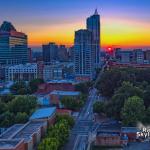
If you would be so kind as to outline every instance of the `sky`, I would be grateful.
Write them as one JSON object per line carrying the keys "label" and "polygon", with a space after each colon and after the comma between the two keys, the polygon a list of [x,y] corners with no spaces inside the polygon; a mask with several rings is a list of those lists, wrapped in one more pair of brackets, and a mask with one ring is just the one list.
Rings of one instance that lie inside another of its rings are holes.
{"label": "sky", "polygon": [[61,44],[72,45],[74,42],[74,32],[82,28],[86,28],[86,18],[94,14],[96,7],[101,17],[101,43],[102,47],[107,47],[111,46],[118,47],[150,47],[150,0],[0,0],[0,24],[4,21],[11,21],[18,31],[22,31],[28,35],[28,42],[31,47],[39,47],[43,44],[51,42],[56,42],[57,44]]}

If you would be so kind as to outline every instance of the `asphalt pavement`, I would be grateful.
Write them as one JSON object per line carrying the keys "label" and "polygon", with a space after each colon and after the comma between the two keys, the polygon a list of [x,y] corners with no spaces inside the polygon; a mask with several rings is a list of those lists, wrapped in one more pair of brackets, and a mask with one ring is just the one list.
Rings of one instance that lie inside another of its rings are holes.
{"label": "asphalt pavement", "polygon": [[89,142],[88,140],[91,132],[94,132],[94,128],[97,128],[97,124],[94,123],[93,112],[93,105],[97,100],[98,98],[102,98],[98,95],[97,94],[97,89],[95,88],[97,83],[99,80],[103,71],[104,71],[105,65],[104,65],[101,70],[101,71],[98,76],[94,84],[93,88],[89,91],[89,95],[86,102],[85,106],[84,106],[79,114],[78,119],[77,117],[75,125],[71,132],[68,142],[64,148],[64,150],[86,150],[88,146]]}
{"label": "asphalt pavement", "polygon": [[97,90],[94,88],[90,90],[89,95],[89,96],[85,105],[81,111],[77,119],[74,127],[71,132],[71,134],[69,140],[64,149],[65,150],[86,150],[88,144],[88,140],[89,132],[91,132],[94,124],[93,119],[93,105],[97,99]]}

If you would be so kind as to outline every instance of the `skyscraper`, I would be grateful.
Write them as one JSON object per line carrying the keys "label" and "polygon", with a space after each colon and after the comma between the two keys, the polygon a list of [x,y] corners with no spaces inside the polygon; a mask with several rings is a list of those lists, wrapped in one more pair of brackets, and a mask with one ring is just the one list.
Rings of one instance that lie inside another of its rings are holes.
{"label": "skyscraper", "polygon": [[23,64],[28,62],[28,52],[27,39],[27,35],[21,32],[18,32],[13,25],[9,22],[4,21],[0,28],[0,64]]}
{"label": "skyscraper", "polygon": [[92,54],[94,61],[95,68],[98,68],[100,65],[100,14],[99,16],[98,12],[96,8],[94,15],[93,15],[88,18],[87,19],[87,29],[92,32],[92,46],[93,52]]}
{"label": "skyscraper", "polygon": [[93,77],[93,75],[94,71],[93,73],[94,66],[93,68],[92,53],[92,32],[91,32],[87,30],[82,29],[80,30],[79,30],[75,32],[74,49],[74,61],[75,65],[74,69],[76,77],[82,78],[86,80],[92,79]]}
{"label": "skyscraper", "polygon": [[49,63],[53,61],[56,61],[57,60],[58,46],[54,43],[50,43],[46,45],[43,45],[43,60],[45,63]]}

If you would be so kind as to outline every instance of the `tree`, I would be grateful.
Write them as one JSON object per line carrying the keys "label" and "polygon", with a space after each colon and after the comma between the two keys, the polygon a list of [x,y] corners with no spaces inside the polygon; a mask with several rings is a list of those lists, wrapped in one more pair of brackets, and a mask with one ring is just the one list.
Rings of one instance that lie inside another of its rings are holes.
{"label": "tree", "polygon": [[144,91],[144,96],[143,100],[144,98],[144,103],[147,109],[150,105],[150,86],[147,86]]}
{"label": "tree", "polygon": [[69,132],[71,127],[73,126],[74,122],[73,118],[67,115],[63,115],[65,116],[57,116],[56,119],[56,124],[52,126],[49,128],[48,129],[46,138],[39,144],[38,149],[39,150],[56,150],[61,149],[62,145],[63,147],[65,143],[66,143],[69,136]]}
{"label": "tree", "polygon": [[13,84],[10,89],[12,93],[15,93],[17,95],[25,95],[29,93],[30,93],[30,91],[28,85],[24,82],[17,82]]}
{"label": "tree", "polygon": [[57,115],[56,119],[56,123],[57,121],[58,123],[64,121],[65,120],[68,124],[70,128],[72,128],[75,122],[73,118],[68,115]]}
{"label": "tree", "polygon": [[145,112],[145,116],[143,121],[144,123],[149,125],[150,123],[150,107],[148,107]]}
{"label": "tree", "polygon": [[85,83],[80,83],[75,86],[75,90],[78,91],[79,91],[83,94],[87,95],[89,90],[89,88],[94,84],[91,82],[83,82]]}
{"label": "tree", "polygon": [[13,125],[15,116],[14,115],[14,114],[8,111],[4,112],[1,116],[0,114],[0,125],[1,127],[5,127],[5,128],[10,126]]}
{"label": "tree", "polygon": [[40,144],[38,147],[38,150],[58,150],[59,144],[58,140],[55,138],[45,138]]}
{"label": "tree", "polygon": [[31,110],[36,108],[37,104],[36,98],[33,96],[16,96],[15,99],[14,99],[10,102],[9,103],[9,108],[10,112],[15,113],[13,114],[17,114],[19,112],[26,112],[29,116],[31,112]]}
{"label": "tree", "polygon": [[15,96],[11,94],[6,94],[8,95],[2,95],[0,96],[0,100],[5,103],[7,103],[11,101],[15,98]]}
{"label": "tree", "polygon": [[3,102],[0,100],[0,114],[4,113],[7,109],[7,105]]}
{"label": "tree", "polygon": [[145,109],[144,102],[141,98],[137,96],[132,96],[134,97],[129,97],[125,103],[121,113],[123,122],[124,124],[130,126],[134,126],[136,125],[138,121],[142,121],[144,117],[144,113]]}
{"label": "tree", "polygon": [[61,101],[61,103],[65,108],[73,110],[78,110],[84,105],[84,101],[82,100],[70,97],[63,97]]}
{"label": "tree", "polygon": [[26,123],[28,121],[28,117],[29,117],[26,112],[18,112],[15,118],[15,123]]}
{"label": "tree", "polygon": [[35,93],[37,91],[38,87],[38,85],[42,84],[43,82],[44,84],[44,80],[42,79],[35,79],[31,81],[30,81],[29,85],[31,90],[31,93]]}
{"label": "tree", "polygon": [[104,113],[105,111],[105,103],[103,102],[96,102],[93,106],[93,111],[96,113],[101,114],[99,113]]}
{"label": "tree", "polygon": [[109,102],[106,107],[107,107],[106,112],[108,116],[112,116],[116,119],[120,120],[121,118],[121,111],[123,107],[126,100],[130,97],[134,96],[138,96],[142,98],[143,98],[143,91],[139,88],[128,82],[123,82],[121,87],[117,89],[114,95],[112,97],[110,102],[109,100]]}
{"label": "tree", "polygon": [[124,81],[128,81],[132,83],[135,83],[136,82],[136,78],[135,73],[136,75],[136,70],[132,68],[123,69],[118,68],[112,69],[104,72],[101,76],[100,80],[98,81],[97,88],[103,96],[108,97],[114,96],[113,95],[116,89],[120,87]]}

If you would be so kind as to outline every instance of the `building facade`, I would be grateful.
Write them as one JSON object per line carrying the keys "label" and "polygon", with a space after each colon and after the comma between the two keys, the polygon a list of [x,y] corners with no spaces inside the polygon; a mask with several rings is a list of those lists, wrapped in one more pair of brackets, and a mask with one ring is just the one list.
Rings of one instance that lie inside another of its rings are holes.
{"label": "building facade", "polygon": [[27,39],[27,35],[21,32],[18,32],[10,22],[8,22],[4,21],[0,28],[0,64],[23,64],[28,62],[28,52]]}
{"label": "building facade", "polygon": [[92,54],[92,32],[89,31],[85,29],[80,29],[82,30],[79,30],[75,32],[74,49],[74,66],[75,64],[74,68],[75,74],[76,77],[80,77],[92,79],[93,77],[93,68],[94,70],[93,63],[94,65]]}
{"label": "building facade", "polygon": [[46,45],[44,45],[42,46],[43,50],[43,61],[46,63],[53,62],[51,61],[56,61],[57,60],[58,46],[54,43],[50,43]]}
{"label": "building facade", "polygon": [[37,64],[24,64],[26,65],[21,64],[19,65],[15,65],[6,67],[5,72],[5,79],[8,81],[30,81],[37,78],[38,71],[37,70]]}
{"label": "building facade", "polygon": [[58,49],[58,61],[63,62],[65,62],[69,61],[69,56],[67,51],[67,47],[66,49],[65,45],[60,45]]}
{"label": "building facade", "polygon": [[133,49],[133,54],[134,62],[138,64],[143,64],[144,62],[144,51],[143,53],[142,49],[135,49],[134,51]]}
{"label": "building facade", "polygon": [[97,11],[97,10],[96,8],[94,15],[93,15],[88,18],[87,19],[87,30],[91,31],[92,33],[92,44],[93,52],[92,50],[93,54],[92,52],[94,62],[95,68],[98,68],[100,65],[100,16]]}
{"label": "building facade", "polygon": [[62,67],[60,67],[49,65],[45,65],[43,71],[43,78],[45,81],[54,80],[52,79],[58,80],[59,79],[63,79],[63,72]]}

